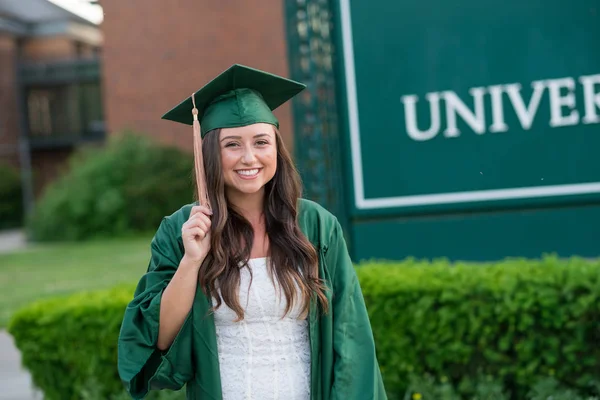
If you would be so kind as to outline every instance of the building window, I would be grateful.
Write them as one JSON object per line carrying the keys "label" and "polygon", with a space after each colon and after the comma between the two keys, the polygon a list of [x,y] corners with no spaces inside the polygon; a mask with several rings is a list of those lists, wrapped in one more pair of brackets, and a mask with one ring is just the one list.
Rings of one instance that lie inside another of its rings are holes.
{"label": "building window", "polygon": [[84,83],[41,87],[28,87],[27,92],[27,98],[29,131],[30,137],[54,137],[58,138],[75,137],[92,137],[104,134],[102,102],[99,82]]}
{"label": "building window", "polygon": [[30,92],[28,98],[29,131],[32,136],[49,136],[52,132],[52,121],[51,102],[52,92],[39,90]]}

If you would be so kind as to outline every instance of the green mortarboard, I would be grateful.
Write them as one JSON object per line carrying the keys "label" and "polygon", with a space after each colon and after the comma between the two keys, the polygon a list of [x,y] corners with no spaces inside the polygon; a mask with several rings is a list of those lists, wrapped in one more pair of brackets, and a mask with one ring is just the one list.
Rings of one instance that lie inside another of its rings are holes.
{"label": "green mortarboard", "polygon": [[193,94],[194,99],[190,96],[165,114],[162,118],[190,125],[193,125],[193,117],[194,101],[198,112],[202,138],[208,131],[218,128],[236,127],[259,123],[268,123],[279,127],[278,122],[272,111],[293,97],[305,88],[304,84],[276,75],[238,64],[234,64]]}
{"label": "green mortarboard", "polygon": [[200,204],[211,207],[207,191],[202,150],[202,140],[207,132],[217,128],[238,127],[258,123],[268,123],[279,127],[278,122],[272,111],[304,89],[307,85],[269,73],[238,64],[234,64],[196,92],[165,114],[162,118],[186,124],[193,126],[193,139],[195,172],[198,200]]}

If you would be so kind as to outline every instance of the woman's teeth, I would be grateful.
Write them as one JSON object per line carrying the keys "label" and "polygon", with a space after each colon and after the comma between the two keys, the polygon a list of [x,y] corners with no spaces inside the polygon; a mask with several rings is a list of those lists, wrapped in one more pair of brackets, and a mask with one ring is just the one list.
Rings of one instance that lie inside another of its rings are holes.
{"label": "woman's teeth", "polygon": [[238,170],[237,173],[241,175],[248,176],[252,176],[257,174],[259,170],[260,169],[252,169],[250,170]]}

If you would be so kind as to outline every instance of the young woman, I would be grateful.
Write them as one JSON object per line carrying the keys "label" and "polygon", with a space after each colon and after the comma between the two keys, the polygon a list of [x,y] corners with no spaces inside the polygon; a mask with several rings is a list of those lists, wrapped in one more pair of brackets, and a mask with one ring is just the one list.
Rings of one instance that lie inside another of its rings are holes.
{"label": "young woman", "polygon": [[205,192],[201,189],[197,203],[187,205],[163,219],[152,242],[150,262],[125,313],[119,339],[118,369],[121,378],[133,399],[142,399],[152,389],[180,389],[185,385],[188,400],[280,399],[291,400],[354,400],[386,399],[371,329],[361,290],[347,250],[342,230],[336,218],[318,204],[301,198],[300,178],[278,132],[279,124],[271,111],[305,88],[303,84],[254,69],[235,64],[162,118],[190,124],[200,120],[202,147],[196,149],[197,175],[206,174]]}

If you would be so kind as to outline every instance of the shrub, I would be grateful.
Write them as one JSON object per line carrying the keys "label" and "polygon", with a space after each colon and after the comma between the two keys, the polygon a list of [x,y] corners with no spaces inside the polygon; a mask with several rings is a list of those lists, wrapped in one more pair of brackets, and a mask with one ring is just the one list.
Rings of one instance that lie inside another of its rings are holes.
{"label": "shrub", "polygon": [[408,260],[403,263],[365,263],[359,270],[359,276],[368,307],[386,387],[397,399],[404,392],[410,375],[444,377],[466,397],[475,395],[464,379],[482,375],[496,377],[514,398],[524,398],[527,391],[540,377],[553,376],[567,387],[585,394],[593,391],[591,386],[600,376],[600,276],[600,262],[591,262],[576,258],[561,260],[552,256],[539,261],[516,259],[481,265],[457,263],[450,266],[443,260],[430,263]]}
{"label": "shrub", "polygon": [[[415,400],[419,399],[426,400],[460,400],[461,398],[458,394],[454,386],[443,376],[438,382],[431,376],[426,374],[424,376],[410,375],[408,382],[409,386],[403,399],[406,400]],[[476,380],[468,382],[473,392],[472,396],[469,400],[509,400],[508,396],[504,391],[502,384],[490,377],[478,376]]]}
{"label": "shrub", "polygon": [[32,238],[39,241],[66,240],[77,240],[105,236],[125,235],[133,232],[150,231],[158,224],[164,215],[168,215],[184,204],[193,200],[193,186],[192,182],[193,157],[175,148],[160,146],[147,138],[127,132],[109,140],[105,148],[80,150],[69,161],[68,172],[49,186],[28,222],[28,229]]}
{"label": "shrub", "polygon": [[[117,339],[125,307],[132,297],[135,286],[120,286],[110,290],[91,292],[84,292],[74,295],[36,302],[20,310],[11,321],[8,328],[22,354],[22,363],[31,373],[34,384],[42,390],[46,400],[76,400],[125,399],[123,386],[117,374]],[[153,393],[153,399],[166,399],[170,396],[163,393]],[[172,391],[170,398],[175,399]]]}
{"label": "shrub", "polygon": [[[459,396],[456,389],[445,378],[437,382],[431,375],[419,376],[415,376],[411,375],[409,379],[409,388],[402,400],[461,400],[461,396]],[[571,389],[567,389],[555,379],[551,377],[540,378],[526,396],[526,400],[600,400],[600,397],[583,397],[578,395]],[[466,397],[470,400],[508,400],[510,398],[503,388],[502,383],[492,377],[480,375],[477,379],[473,380],[468,378],[464,382],[472,388],[473,394],[471,397]]]}
{"label": "shrub", "polygon": [[[568,260],[547,257],[541,260],[507,260],[499,263],[479,265],[436,261],[431,263],[412,260],[397,263],[385,262],[363,263],[357,270],[366,300],[377,345],[380,364],[390,399],[406,399],[419,392],[423,400],[464,399],[541,399],[552,390],[577,399],[600,394],[600,349],[597,344],[600,337],[600,263],[573,258]],[[44,390],[48,399],[75,399],[91,387],[104,398],[122,395],[122,387],[116,372],[116,344],[123,312],[133,293],[134,285],[92,294],[82,294],[62,299],[39,302],[20,310],[12,318],[9,329],[23,355],[23,362],[33,375],[34,382]],[[555,386],[547,384],[547,377],[552,377]]]}
{"label": "shrub", "polygon": [[23,221],[23,214],[22,193],[20,177],[18,171],[14,168],[4,163],[0,163],[0,191],[0,229],[14,228],[22,225]]}

